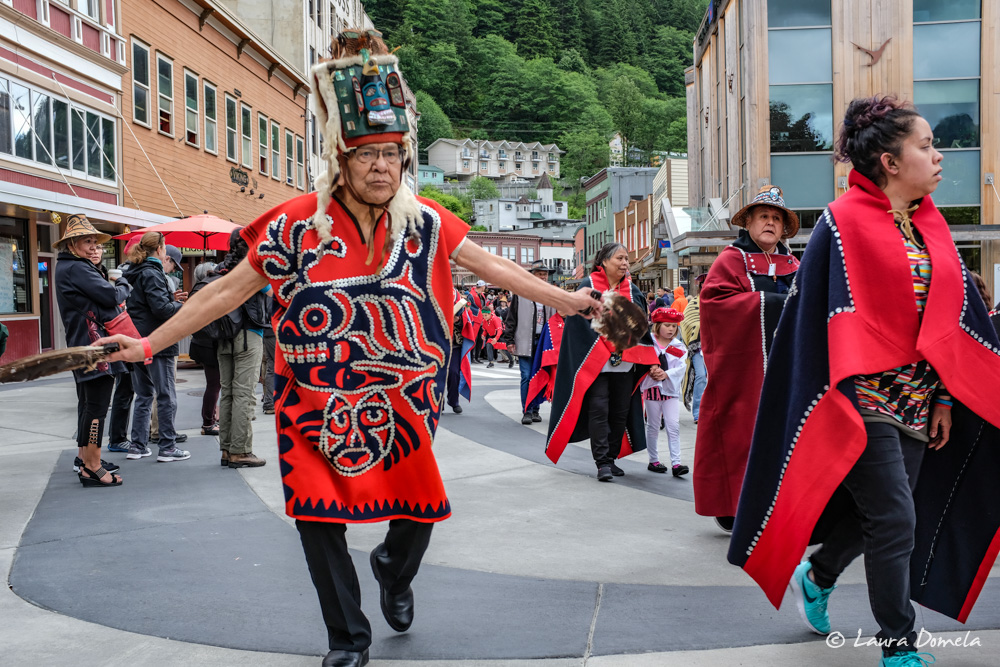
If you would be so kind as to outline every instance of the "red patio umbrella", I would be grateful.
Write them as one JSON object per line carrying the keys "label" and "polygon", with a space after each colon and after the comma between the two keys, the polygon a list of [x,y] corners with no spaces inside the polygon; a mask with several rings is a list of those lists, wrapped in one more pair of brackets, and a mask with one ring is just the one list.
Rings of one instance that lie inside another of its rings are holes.
{"label": "red patio umbrella", "polygon": [[214,216],[206,214],[197,215],[144,228],[125,234],[117,235],[115,239],[128,240],[140,238],[144,234],[148,232],[159,232],[164,235],[166,243],[182,248],[225,251],[229,249],[229,238],[232,230],[240,228],[241,226]]}

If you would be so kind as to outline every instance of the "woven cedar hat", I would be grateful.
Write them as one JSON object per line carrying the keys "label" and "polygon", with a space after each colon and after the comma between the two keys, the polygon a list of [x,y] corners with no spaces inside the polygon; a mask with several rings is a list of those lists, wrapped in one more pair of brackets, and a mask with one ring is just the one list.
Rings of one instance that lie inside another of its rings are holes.
{"label": "woven cedar hat", "polygon": [[103,244],[110,240],[111,236],[95,229],[85,215],[81,214],[74,214],[69,216],[66,231],[62,237],[52,245],[53,247],[59,249],[65,241],[78,237],[89,236],[95,236],[98,244]]}
{"label": "woven cedar hat", "polygon": [[750,212],[753,207],[760,205],[767,205],[783,210],[785,217],[785,228],[782,239],[794,237],[799,229],[799,220],[796,214],[786,207],[780,187],[773,185],[764,185],[752,201],[735,214],[732,219],[732,224],[746,229],[750,216]]}
{"label": "woven cedar hat", "polygon": [[[325,139],[321,160],[327,169],[316,178],[317,211],[313,219],[314,226],[325,241],[333,240],[326,211],[340,172],[337,157],[360,145],[378,143],[399,143],[411,158],[414,153],[406,111],[402,77],[396,56],[390,54],[378,30],[357,30],[349,29],[339,34],[332,44],[333,58],[314,66],[311,71],[314,92],[313,109]],[[412,230],[422,221],[419,204],[405,182],[401,183],[388,208],[392,223],[390,234],[395,238],[408,224]]]}

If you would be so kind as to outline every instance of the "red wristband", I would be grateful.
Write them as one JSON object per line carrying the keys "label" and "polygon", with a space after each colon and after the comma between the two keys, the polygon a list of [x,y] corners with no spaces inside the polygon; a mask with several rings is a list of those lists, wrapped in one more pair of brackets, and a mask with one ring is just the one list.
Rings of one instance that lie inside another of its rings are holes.
{"label": "red wristband", "polygon": [[151,345],[148,338],[144,337],[139,340],[143,348],[144,358],[143,365],[148,365],[152,364],[153,358],[153,354]]}

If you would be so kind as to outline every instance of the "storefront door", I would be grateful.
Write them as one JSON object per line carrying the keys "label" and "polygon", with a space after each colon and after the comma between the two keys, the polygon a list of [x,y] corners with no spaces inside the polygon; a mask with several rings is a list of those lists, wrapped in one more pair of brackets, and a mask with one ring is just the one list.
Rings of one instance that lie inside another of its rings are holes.
{"label": "storefront door", "polygon": [[54,348],[54,311],[53,302],[54,296],[52,288],[52,268],[55,263],[55,255],[48,253],[38,253],[38,282],[40,310],[40,345],[42,350],[48,350]]}

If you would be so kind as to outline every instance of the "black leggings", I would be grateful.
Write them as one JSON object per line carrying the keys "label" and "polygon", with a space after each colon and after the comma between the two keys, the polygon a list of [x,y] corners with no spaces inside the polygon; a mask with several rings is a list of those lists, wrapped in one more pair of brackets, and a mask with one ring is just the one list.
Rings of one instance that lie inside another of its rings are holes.
{"label": "black leggings", "polygon": [[79,399],[79,418],[77,436],[78,447],[92,446],[100,448],[104,429],[104,424],[110,404],[115,384],[114,376],[108,375],[103,375],[78,383],[77,387]]}

